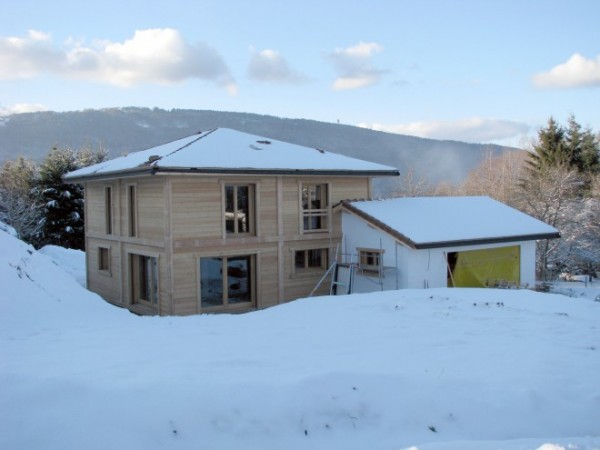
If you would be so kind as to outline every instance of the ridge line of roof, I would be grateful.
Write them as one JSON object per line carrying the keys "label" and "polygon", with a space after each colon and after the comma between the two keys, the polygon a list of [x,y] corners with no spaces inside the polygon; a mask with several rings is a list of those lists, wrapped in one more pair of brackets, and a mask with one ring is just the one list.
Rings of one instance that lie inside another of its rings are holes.
{"label": "ridge line of roof", "polygon": [[159,159],[159,160],[170,156],[190,146],[198,141],[203,138],[207,136],[216,130],[218,128],[214,128],[207,131],[201,131],[197,133],[196,134],[200,135],[195,139],[194,139],[182,146],[163,156]]}

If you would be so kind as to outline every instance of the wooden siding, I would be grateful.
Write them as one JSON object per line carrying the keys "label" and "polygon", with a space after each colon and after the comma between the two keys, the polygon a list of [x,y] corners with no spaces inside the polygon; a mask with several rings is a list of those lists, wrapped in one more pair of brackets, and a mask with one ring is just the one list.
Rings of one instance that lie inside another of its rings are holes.
{"label": "wooden siding", "polygon": [[[294,252],[300,250],[326,248],[329,254],[328,263],[332,262],[336,247],[341,241],[340,214],[330,212],[328,230],[306,233],[302,230],[300,196],[300,188],[303,184],[328,184],[329,209],[343,199],[368,198],[370,191],[370,180],[366,177],[305,177],[283,176],[157,175],[109,182],[98,181],[86,183],[86,237],[89,288],[111,302],[132,307],[132,288],[130,278],[130,257],[135,254],[157,257],[159,270],[159,304],[155,312],[161,314],[186,315],[200,313],[199,274],[199,257],[218,256],[254,255],[256,299],[255,307],[260,309],[309,295],[327,268],[297,271],[294,266]],[[223,188],[224,184],[252,184],[255,188],[255,233],[240,235],[225,234]],[[137,211],[135,236],[129,236],[129,186],[135,186]],[[111,263],[110,274],[97,270],[98,246],[110,247]],[[106,235],[105,189],[108,185],[112,191],[113,223],[112,234]],[[329,288],[328,279],[317,293],[326,294]]]}
{"label": "wooden siding", "polygon": [[[86,251],[87,270],[89,271],[88,282],[88,289],[101,294],[103,298],[113,303],[121,304],[120,286],[122,269],[119,251],[119,245],[113,241],[96,239],[92,240],[88,240]],[[100,247],[108,249],[109,253],[109,271],[99,270],[99,251]]]}

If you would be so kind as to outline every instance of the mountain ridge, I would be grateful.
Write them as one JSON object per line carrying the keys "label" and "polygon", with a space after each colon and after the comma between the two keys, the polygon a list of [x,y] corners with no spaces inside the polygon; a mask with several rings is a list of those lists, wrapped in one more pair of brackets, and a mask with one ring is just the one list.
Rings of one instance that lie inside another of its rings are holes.
{"label": "mountain ridge", "polygon": [[20,155],[40,161],[53,146],[77,148],[88,146],[93,148],[100,147],[107,149],[110,157],[150,148],[200,131],[215,128],[230,128],[244,132],[392,166],[404,173],[410,170],[434,184],[441,182],[458,183],[490,153],[495,154],[518,149],[492,144],[478,144],[447,140],[438,140],[388,133],[349,125],[323,122],[307,119],[294,119],[248,113],[203,110],[177,109],[166,110],[157,108],[123,107],[63,112],[52,111],[16,114],[0,118],[0,161],[13,159]]}

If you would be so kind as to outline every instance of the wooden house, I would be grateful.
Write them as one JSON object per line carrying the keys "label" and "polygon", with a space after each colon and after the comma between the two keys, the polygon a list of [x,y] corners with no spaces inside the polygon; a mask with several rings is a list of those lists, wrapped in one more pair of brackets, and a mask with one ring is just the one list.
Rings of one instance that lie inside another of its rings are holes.
{"label": "wooden house", "polygon": [[346,280],[344,289],[338,289],[338,293],[359,292],[407,288],[476,287],[504,287],[533,286],[535,282],[536,240],[559,238],[558,230],[530,216],[488,197],[420,197],[365,201],[345,201],[335,208],[342,212],[343,250],[343,262],[337,270],[338,280]]}
{"label": "wooden house", "polygon": [[222,311],[244,311],[271,306],[309,295],[326,271],[342,238],[340,215],[331,208],[345,198],[371,198],[371,177],[399,175],[394,168],[226,129],[214,129],[147,150],[134,153],[69,173],[64,178],[65,183],[82,183],[85,188],[85,208],[87,287],[108,301],[140,314],[183,315]]}

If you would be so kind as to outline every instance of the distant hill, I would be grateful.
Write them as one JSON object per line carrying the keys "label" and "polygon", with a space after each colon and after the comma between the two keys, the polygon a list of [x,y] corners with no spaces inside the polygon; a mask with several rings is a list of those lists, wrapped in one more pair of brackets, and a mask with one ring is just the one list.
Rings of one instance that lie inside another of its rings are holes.
{"label": "distant hill", "polygon": [[[498,154],[514,148],[488,144],[473,144],[455,141],[434,140],[380,132],[353,126],[300,119],[290,119],[247,113],[173,109],[169,110],[130,107],[68,112],[41,112],[12,115],[0,119],[0,162],[21,155],[40,161],[52,146],[79,148],[85,146],[106,148],[112,157],[148,148],[204,130],[220,127],[230,128],[270,138],[325,150],[396,167],[404,174],[410,169],[434,183],[444,181],[453,183],[460,181],[490,152]],[[390,189],[379,183],[380,192]]]}

